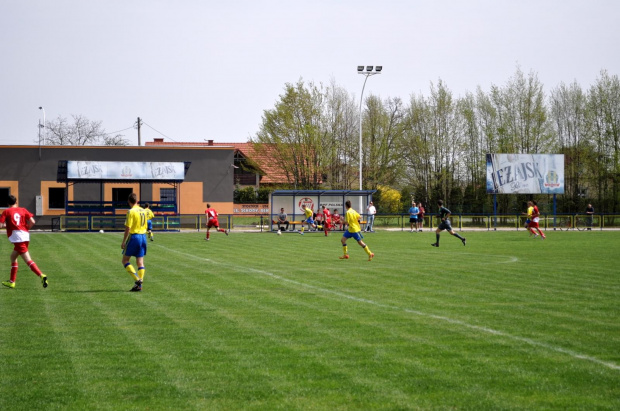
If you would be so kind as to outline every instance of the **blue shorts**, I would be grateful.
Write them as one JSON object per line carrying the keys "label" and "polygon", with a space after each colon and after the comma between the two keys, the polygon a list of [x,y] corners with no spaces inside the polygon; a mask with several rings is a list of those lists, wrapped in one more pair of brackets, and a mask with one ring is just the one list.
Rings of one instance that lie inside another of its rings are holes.
{"label": "blue shorts", "polygon": [[363,237],[362,236],[360,232],[350,233],[348,230],[343,233],[343,237],[348,239],[349,238],[354,238],[357,242],[361,241]]}
{"label": "blue shorts", "polygon": [[306,220],[304,221],[309,224],[314,225],[315,223],[312,217],[310,217]]}
{"label": "blue shorts", "polygon": [[132,234],[129,239],[125,247],[124,254],[125,256],[142,257],[146,256],[147,250],[147,243],[145,234]]}
{"label": "blue shorts", "polygon": [[147,230],[150,231],[152,230],[152,222],[153,221],[149,220],[147,222]]}

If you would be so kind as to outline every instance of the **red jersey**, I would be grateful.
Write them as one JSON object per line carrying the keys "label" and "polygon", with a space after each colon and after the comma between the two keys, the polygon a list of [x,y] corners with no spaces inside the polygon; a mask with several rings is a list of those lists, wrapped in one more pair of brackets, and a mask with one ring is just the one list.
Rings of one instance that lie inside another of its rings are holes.
{"label": "red jersey", "polygon": [[0,216],[0,223],[5,223],[6,225],[7,236],[12,243],[24,242],[29,241],[28,221],[34,216],[27,209],[19,207],[11,207],[4,210]]}
{"label": "red jersey", "polygon": [[205,212],[207,219],[207,221],[214,219],[217,220],[218,214],[216,210],[212,208],[208,208]]}
{"label": "red jersey", "polygon": [[323,210],[324,218],[325,218],[325,222],[329,223],[330,221],[331,223],[331,215],[329,210],[328,209],[324,209],[326,210]]}

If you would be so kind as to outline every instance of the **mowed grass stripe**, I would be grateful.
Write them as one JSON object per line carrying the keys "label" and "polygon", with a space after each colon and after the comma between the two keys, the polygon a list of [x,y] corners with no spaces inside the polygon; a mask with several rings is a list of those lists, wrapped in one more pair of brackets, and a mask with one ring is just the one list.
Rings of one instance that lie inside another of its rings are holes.
{"label": "mowed grass stripe", "polygon": [[[567,353],[572,356],[576,358],[591,358],[594,362],[602,363],[602,362],[593,357],[588,356],[570,352],[570,350],[559,347],[553,347],[548,343],[540,342],[538,345],[555,350],[555,351]],[[514,337],[516,339],[527,342],[531,344],[537,344],[537,342],[526,338]],[[236,267],[241,271],[257,271],[249,268]],[[605,365],[613,367],[616,365],[605,362]],[[496,333],[502,335],[507,335],[507,333],[500,332]],[[459,320],[453,322],[458,323],[463,322]],[[483,331],[487,327],[480,327]],[[186,257],[191,258],[191,255],[186,255]],[[266,273],[264,274],[270,275],[270,273]],[[426,312],[422,314],[427,315]],[[466,323],[461,325],[467,325]],[[322,290],[325,291],[330,291],[328,290]],[[438,318],[439,316],[435,317]]]}
{"label": "mowed grass stripe", "polygon": [[[101,390],[46,388],[38,392],[56,400],[50,404],[72,404],[74,409],[93,408],[145,408],[273,409],[404,408],[525,408],[616,407],[620,396],[617,371],[578,355],[605,351],[612,362],[618,359],[618,340],[616,278],[604,275],[611,264],[604,260],[591,276],[596,284],[585,289],[580,297],[574,290],[590,282],[579,273],[587,270],[576,261],[568,272],[557,273],[557,262],[571,255],[569,248],[579,246],[579,236],[557,238],[564,244],[546,243],[549,249],[512,242],[510,236],[472,232],[467,249],[444,233],[441,249],[422,248],[388,232],[366,236],[378,258],[369,264],[360,246],[349,244],[351,260],[343,262],[336,259],[342,253],[338,236],[246,234],[214,235],[209,243],[202,240],[204,233],[156,234],[156,241],[148,245],[146,290],[136,295],[127,291],[133,282],[121,266],[120,234],[96,234],[54,234],[64,246],[46,240],[44,248],[30,248],[40,266],[50,268],[51,287],[43,291],[32,272],[30,282],[19,284],[37,293],[55,314],[50,334],[65,333],[56,340],[80,348],[72,360],[75,364],[56,376],[79,382],[79,374],[97,369],[87,379]],[[106,381],[124,372],[124,354],[129,351],[148,358],[145,371],[118,390]],[[538,273],[522,260],[534,249],[547,264]],[[488,264],[490,250],[518,260]],[[81,333],[96,351],[89,352],[78,338]],[[44,373],[51,371],[34,360],[29,365]],[[27,404],[33,396],[20,396],[20,401],[3,405]],[[100,368],[79,363],[90,359],[103,363]],[[8,331],[21,339],[27,335],[17,327]],[[497,266],[510,269],[502,281]],[[76,250],[84,251],[84,262],[75,259]],[[111,333],[109,353],[102,340]],[[36,353],[37,345],[27,345],[28,354]],[[579,324],[583,318],[590,318],[590,324]],[[605,339],[604,324],[611,323]],[[25,302],[22,294],[9,294]]]}

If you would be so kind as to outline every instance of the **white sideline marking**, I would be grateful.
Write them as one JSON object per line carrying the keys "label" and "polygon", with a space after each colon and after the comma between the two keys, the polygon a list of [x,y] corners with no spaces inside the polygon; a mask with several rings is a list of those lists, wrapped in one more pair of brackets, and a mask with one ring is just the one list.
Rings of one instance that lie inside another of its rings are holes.
{"label": "white sideline marking", "polygon": [[377,307],[410,313],[418,316],[431,318],[486,333],[503,337],[567,355],[574,358],[589,361],[609,368],[615,370],[620,370],[620,365],[614,363],[601,360],[597,358],[559,347],[536,341],[529,338],[516,336],[497,330],[486,327],[471,324],[458,320],[447,317],[401,307],[380,303],[372,300],[361,298],[308,284],[286,278],[270,272],[251,268],[232,265],[229,263],[222,263],[172,249],[165,249],[169,252],[172,251],[185,256],[208,262],[213,264],[237,269],[244,272],[250,271],[273,278],[278,280],[324,293],[338,296],[349,300],[372,305]]}

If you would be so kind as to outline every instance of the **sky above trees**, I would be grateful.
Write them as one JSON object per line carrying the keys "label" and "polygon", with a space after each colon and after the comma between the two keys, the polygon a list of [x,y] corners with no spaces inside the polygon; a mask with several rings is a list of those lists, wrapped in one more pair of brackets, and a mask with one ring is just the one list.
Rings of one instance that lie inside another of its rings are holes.
{"label": "sky above trees", "polygon": [[36,0],[25,2],[5,2],[0,18],[0,53],[3,57],[0,80],[3,97],[0,101],[0,144],[33,144],[44,109],[47,119],[82,117],[100,123],[109,134],[121,133],[132,144],[137,144],[136,119],[143,118],[142,142],[163,136],[168,141],[246,141],[258,132],[264,111],[272,108],[288,83],[303,81],[328,84],[333,81],[359,98],[364,78],[356,74],[356,65],[384,65],[383,74],[367,81],[366,95],[407,100],[411,94],[430,94],[430,84],[441,81],[457,96],[507,83],[517,66],[527,73],[534,70],[546,90],[575,80],[587,89],[604,68],[612,75],[620,73],[620,30],[616,29],[620,3],[614,0],[590,2],[567,0],[500,2],[489,0],[428,2],[416,1],[320,0],[312,2],[264,1],[207,2],[186,0],[176,2],[99,0],[85,2]]}

